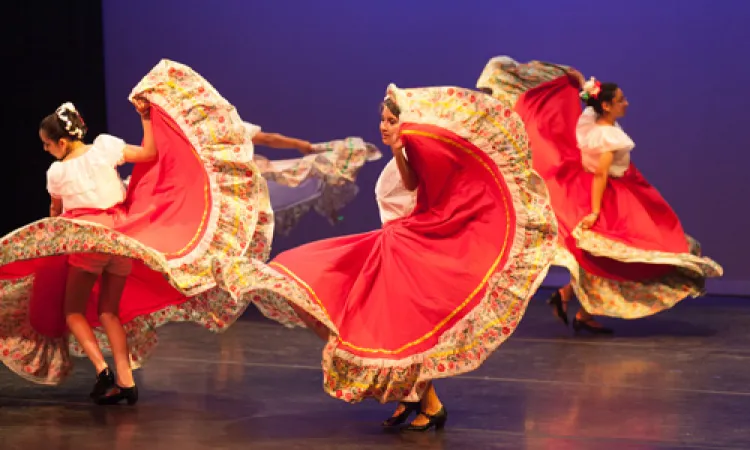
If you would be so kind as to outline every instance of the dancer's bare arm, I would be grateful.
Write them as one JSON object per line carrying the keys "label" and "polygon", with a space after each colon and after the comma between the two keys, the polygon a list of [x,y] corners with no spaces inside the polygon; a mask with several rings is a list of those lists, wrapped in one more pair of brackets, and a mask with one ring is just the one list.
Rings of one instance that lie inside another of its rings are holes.
{"label": "dancer's bare arm", "polygon": [[592,185],[591,213],[585,217],[582,223],[583,228],[589,228],[593,226],[598,219],[601,211],[601,206],[604,192],[606,188],[610,168],[612,164],[614,156],[614,152],[606,152],[601,154],[598,166],[594,174]]}
{"label": "dancer's bare arm", "polygon": [[253,138],[253,144],[256,145],[280,149],[295,149],[306,154],[312,152],[313,150],[312,144],[308,141],[293,138],[277,133],[272,133],[258,132]]}
{"label": "dancer's bare arm", "polygon": [[136,163],[148,162],[156,159],[158,155],[154,140],[150,115],[151,105],[145,98],[136,98],[133,103],[141,117],[143,132],[143,146],[126,145],[123,154],[123,162]]}
{"label": "dancer's bare arm", "polygon": [[63,208],[62,198],[51,197],[50,212],[50,217],[56,217],[62,214]]}

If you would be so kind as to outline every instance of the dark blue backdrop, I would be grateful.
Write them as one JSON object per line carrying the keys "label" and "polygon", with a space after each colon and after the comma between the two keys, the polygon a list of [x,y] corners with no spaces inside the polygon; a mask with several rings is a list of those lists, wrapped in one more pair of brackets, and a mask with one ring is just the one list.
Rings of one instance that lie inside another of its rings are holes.
{"label": "dark blue backdrop", "polygon": [[[161,57],[187,63],[209,79],[239,110],[244,119],[261,125],[264,129],[320,141],[357,134],[377,143],[378,104],[389,81],[404,86],[448,84],[472,87],[488,58],[504,53],[522,61],[540,59],[573,65],[586,74],[621,83],[630,101],[629,116],[622,123],[637,145],[633,155],[638,166],[676,209],[688,231],[702,242],[705,252],[725,266],[726,278],[709,286],[712,292],[750,294],[750,266],[745,259],[749,252],[747,198],[750,192],[747,126],[750,121],[747,105],[750,39],[750,2],[739,0],[632,0],[625,2],[526,0],[463,1],[447,0],[383,0],[376,2],[344,0],[224,0],[213,2],[192,0],[104,1],[105,51],[109,131],[136,142],[140,137],[139,124],[126,97],[133,86]],[[366,168],[360,178],[361,194],[344,213],[344,221],[333,229],[321,218],[309,217],[292,236],[276,239],[275,251],[323,237],[369,230],[379,225],[372,189],[385,159]],[[277,152],[278,157],[291,157],[293,153]]]}

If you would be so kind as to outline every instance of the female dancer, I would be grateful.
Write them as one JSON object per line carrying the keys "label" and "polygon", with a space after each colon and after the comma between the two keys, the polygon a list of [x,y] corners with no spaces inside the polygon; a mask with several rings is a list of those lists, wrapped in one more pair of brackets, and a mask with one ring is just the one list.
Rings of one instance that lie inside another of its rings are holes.
{"label": "female dancer", "polygon": [[[97,213],[97,211],[105,211],[123,202],[125,194],[115,167],[122,162],[143,163],[153,161],[157,156],[150,120],[150,107],[147,101],[135,99],[134,103],[141,116],[144,136],[143,147],[131,146],[112,136],[100,134],[90,146],[82,143],[87,129],[81,116],[71,103],[64,104],[41,122],[39,133],[45,150],[57,159],[47,172],[47,188],[51,196],[50,217],[60,216],[65,209],[65,216],[102,224],[111,228],[114,222],[111,216]],[[69,330],[81,345],[97,372],[97,382],[90,396],[94,399],[98,399],[114,388],[132,404],[136,402],[138,394],[132,375],[125,332],[118,316],[120,298],[132,266],[130,258],[102,253],[79,253],[69,256],[64,302],[65,320]],[[96,282],[101,277],[97,313],[110,345],[117,369],[117,380],[105,361],[91,327],[85,317],[87,303]],[[108,399],[115,399],[115,395],[109,395]]]}
{"label": "female dancer", "polygon": [[[70,353],[88,355],[99,373],[92,395],[98,403],[137,402],[137,394],[129,367],[137,368],[151,354],[157,339],[155,328],[172,321],[193,321],[213,331],[224,331],[247,307],[215,287],[212,262],[223,257],[267,257],[273,219],[265,184],[251,160],[253,145],[236,111],[202,77],[187,67],[164,59],[136,87],[130,97],[144,116],[144,147],[127,146],[121,139],[100,135],[91,146],[82,142],[86,127],[73,107],[68,104],[42,122],[40,133],[46,150],[62,160],[53,164],[48,173],[48,188],[53,197],[52,216],[21,228],[0,239],[0,358],[9,368],[25,378],[44,384],[59,384],[71,370]],[[122,161],[137,162],[125,198],[115,167]],[[117,377],[108,369],[97,347],[114,352]]]}
{"label": "female dancer", "polygon": [[[478,88],[488,91],[519,113],[526,126],[533,152],[533,166],[545,180],[559,225],[559,250],[555,262],[571,271],[571,283],[556,292],[550,300],[558,317],[568,325],[567,306],[574,292],[582,306],[573,321],[573,329],[599,333],[612,333],[593,319],[592,314],[631,319],[651,315],[669,308],[688,296],[702,296],[706,277],[722,276],[722,268],[712,260],[701,256],[698,242],[685,234],[677,216],[655,188],[650,185],[630,161],[630,153],[635,144],[616,122],[626,114],[628,103],[621,88],[615,83],[601,83],[593,78],[587,83],[579,72],[568,68],[536,61],[521,65],[506,56],[491,59],[477,83]],[[588,107],[582,112],[580,104],[582,99]]]}
{"label": "female dancer", "polygon": [[392,148],[393,158],[379,184],[382,197],[388,196],[387,182],[398,172],[404,189],[417,192],[413,210],[392,216],[383,208],[385,223],[381,230],[315,242],[280,254],[269,266],[239,257],[216,272],[220,283],[228,283],[235,298],[250,297],[265,315],[290,326],[307,324],[328,341],[323,354],[324,388],[331,396],[353,403],[370,397],[383,402],[406,401],[384,425],[401,425],[414,411],[419,414],[407,429],[421,431],[443,427],[448,416],[435,391],[432,380],[474,370],[516,329],[529,300],[546,274],[553,252],[557,229],[543,186],[531,169],[524,128],[518,117],[491,97],[460,88],[444,87],[402,90],[392,85],[381,113],[381,131],[384,141]]}

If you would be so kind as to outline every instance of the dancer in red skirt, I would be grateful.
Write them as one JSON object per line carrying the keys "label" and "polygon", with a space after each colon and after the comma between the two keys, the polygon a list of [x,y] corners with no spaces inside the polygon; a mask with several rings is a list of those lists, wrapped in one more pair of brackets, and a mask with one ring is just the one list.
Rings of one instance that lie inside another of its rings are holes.
{"label": "dancer in red skirt", "polygon": [[[112,227],[114,223],[113,217],[103,212],[123,202],[125,193],[115,168],[118,163],[146,163],[155,160],[157,155],[150,119],[150,105],[144,99],[136,99],[134,103],[141,116],[144,136],[142,147],[126,145],[123,140],[107,135],[99,135],[90,146],[83,143],[83,138],[87,130],[82,117],[71,103],[66,103],[42,121],[39,133],[45,150],[58,160],[47,172],[47,188],[51,196],[50,217],[76,218]],[[131,405],[138,400],[138,391],[132,376],[125,331],[118,317],[120,299],[128,276],[132,269],[132,262],[128,257],[99,253],[77,253],[69,256],[65,291],[64,308],[67,327],[79,343],[97,371],[97,382],[91,394],[92,399],[125,397]],[[117,379],[106,363],[90,325],[85,316],[87,302],[95,283],[101,278],[101,287],[97,312],[111,348],[117,369]],[[116,393],[107,393],[115,388]]]}
{"label": "dancer in red skirt", "polygon": [[[601,83],[593,78],[587,82],[579,72],[569,68],[535,61],[522,65],[507,57],[497,57],[488,63],[476,86],[488,92],[519,113],[527,129],[533,153],[533,166],[545,180],[559,225],[559,249],[555,263],[567,267],[571,274],[571,283],[556,292],[550,300],[559,318],[568,325],[567,306],[574,293],[582,306],[572,323],[576,331],[583,329],[595,333],[612,333],[592,319],[594,315],[632,319],[651,315],[672,307],[686,297],[703,295],[705,278],[722,276],[722,268],[712,260],[701,256],[699,243],[686,235],[677,216],[655,188],[649,184],[631,162],[630,154],[635,144],[616,121],[627,113],[628,102],[622,90],[616,83]],[[588,106],[581,111],[581,100]]]}
{"label": "dancer in red skirt", "polygon": [[[272,229],[272,214],[264,180],[252,160],[253,149],[250,135],[235,110],[208,82],[188,67],[164,59],[137,85],[130,97],[144,117],[144,147],[128,146],[120,139],[102,134],[89,145],[84,143],[85,126],[72,105],[66,105],[42,122],[40,134],[46,150],[59,159],[48,170],[48,188],[53,199],[50,217],[21,228],[0,239],[0,359],[13,371],[34,382],[57,385],[71,372],[71,353],[89,355],[99,376],[91,396],[99,403],[136,402],[137,393],[130,370],[148,358],[157,342],[156,327],[172,321],[192,321],[214,331],[224,331],[247,307],[216,287],[212,271],[213,261],[226,257],[267,258]],[[126,196],[115,167],[123,161],[136,162]],[[117,376],[104,363],[101,350],[111,350],[116,360]]]}
{"label": "dancer in red skirt", "polygon": [[383,107],[380,126],[384,142],[391,147],[395,163],[387,165],[400,176],[404,191],[416,191],[415,201],[400,213],[385,215],[383,228],[371,232],[314,242],[280,254],[269,266],[239,257],[216,273],[236,298],[250,297],[265,315],[287,325],[311,325],[327,342],[323,354],[324,388],[330,395],[351,403],[371,397],[382,402],[404,401],[384,426],[402,425],[413,412],[419,415],[406,429],[420,431],[443,427],[448,417],[431,381],[475,370],[516,329],[529,301],[548,270],[556,237],[556,225],[543,183],[531,168],[524,127],[517,115],[489,96],[461,88],[441,87],[402,90],[391,85]]}

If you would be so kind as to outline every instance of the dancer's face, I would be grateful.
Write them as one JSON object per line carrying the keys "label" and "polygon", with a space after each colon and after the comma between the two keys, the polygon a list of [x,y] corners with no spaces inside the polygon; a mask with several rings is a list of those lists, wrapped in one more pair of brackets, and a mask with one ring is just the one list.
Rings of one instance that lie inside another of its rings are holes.
{"label": "dancer's face", "polygon": [[42,142],[44,150],[49,153],[57,159],[60,159],[64,157],[66,153],[66,149],[68,145],[68,141],[65,139],[61,139],[57,141],[50,139],[44,131],[40,129],[39,131],[39,135]]}
{"label": "dancer's face", "polygon": [[602,106],[605,111],[610,114],[614,119],[618,119],[625,116],[629,104],[622,90],[618,88],[611,102],[604,102]]}
{"label": "dancer's face", "polygon": [[399,136],[399,118],[393,114],[387,106],[383,105],[381,115],[380,127],[381,137],[384,144],[389,146],[393,144]]}

